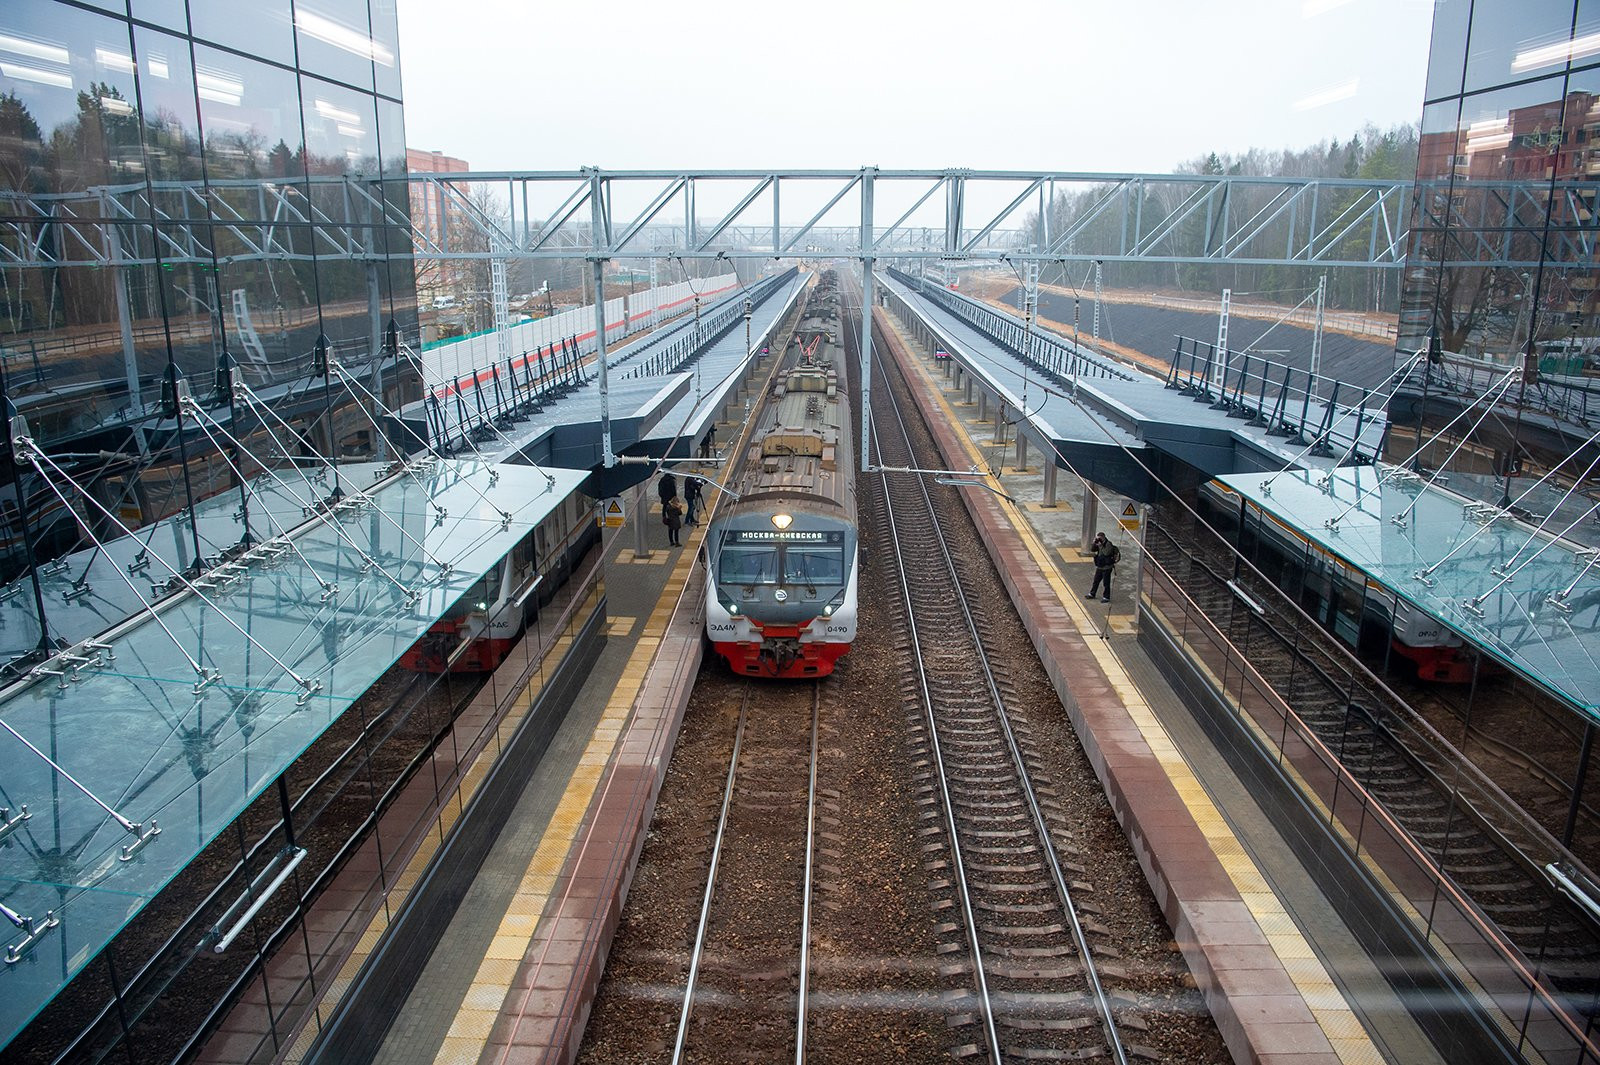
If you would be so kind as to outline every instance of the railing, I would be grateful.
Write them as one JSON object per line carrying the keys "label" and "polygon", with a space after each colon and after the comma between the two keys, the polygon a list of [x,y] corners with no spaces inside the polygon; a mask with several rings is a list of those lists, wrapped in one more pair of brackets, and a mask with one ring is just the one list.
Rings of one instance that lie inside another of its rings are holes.
{"label": "railing", "polygon": [[1083,377],[1133,380],[1133,375],[1116,364],[1037,327],[1031,328],[1024,323],[987,305],[955,293],[925,278],[920,279],[890,267],[889,275],[922,297],[971,326],[1032,369],[1069,389],[1073,379]]}
{"label": "railing", "polygon": [[[1531,1061],[1580,1064],[1600,1061],[1600,1051],[1584,1013],[1592,1004],[1587,997],[1569,1003],[1552,986],[1552,976],[1518,951],[1344,764],[1339,755],[1294,708],[1316,692],[1337,697],[1348,709],[1360,705],[1376,711],[1385,726],[1405,728],[1404,723],[1384,718],[1378,682],[1354,669],[1335,675],[1300,662],[1280,689],[1266,680],[1252,655],[1232,640],[1225,629],[1189,592],[1194,574],[1175,572],[1174,564],[1190,570],[1203,564],[1180,545],[1177,536],[1153,521],[1146,534],[1148,551],[1141,573],[1141,605],[1187,657],[1209,675],[1209,681],[1265,753],[1317,804],[1331,829],[1330,838],[1342,842],[1355,862],[1374,871],[1395,907],[1476,999],[1489,1004],[1492,1023]],[[1451,814],[1462,823],[1475,812],[1497,809],[1506,816],[1489,820],[1518,833],[1529,828],[1491,784],[1467,784]],[[1295,647],[1324,646],[1329,636],[1320,626],[1290,607],[1271,616],[1276,637]],[[1247,626],[1262,623],[1224,581],[1232,612],[1248,612]]]}
{"label": "railing", "polygon": [[1274,436],[1284,437],[1292,446],[1310,446],[1310,453],[1320,457],[1345,456],[1348,464],[1363,464],[1374,460],[1381,453],[1388,426],[1384,407],[1388,397],[1362,388],[1356,405],[1339,405],[1340,395],[1359,391],[1336,380],[1247,353],[1229,352],[1226,360],[1219,360],[1215,344],[1179,336],[1169,365],[1166,386]]}
{"label": "railing", "polygon": [[[1541,373],[1540,377],[1524,390],[1519,388],[1497,401],[1502,406],[1513,406],[1519,403],[1524,409],[1548,415],[1558,420],[1592,430],[1596,419],[1600,419],[1600,381],[1582,376]],[[1443,362],[1414,370],[1405,381],[1407,392],[1421,392],[1423,385],[1423,373],[1429,374],[1429,386],[1439,396],[1452,394],[1475,397],[1489,391],[1512,368],[1512,364],[1447,354]]]}

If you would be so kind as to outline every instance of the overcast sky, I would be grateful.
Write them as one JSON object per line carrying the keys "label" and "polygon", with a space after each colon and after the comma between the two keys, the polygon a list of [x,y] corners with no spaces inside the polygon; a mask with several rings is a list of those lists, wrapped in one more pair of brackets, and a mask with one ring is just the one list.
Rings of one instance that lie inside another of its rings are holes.
{"label": "overcast sky", "polygon": [[1430,0],[996,0],[956,5],[934,0],[809,0],[798,5],[726,0],[583,3],[522,0],[398,0],[408,145],[465,158],[475,170],[607,168],[964,168],[1164,172],[1206,153],[1300,147],[1328,138],[1345,139],[1367,121],[1386,126],[1419,119],[1433,4]]}

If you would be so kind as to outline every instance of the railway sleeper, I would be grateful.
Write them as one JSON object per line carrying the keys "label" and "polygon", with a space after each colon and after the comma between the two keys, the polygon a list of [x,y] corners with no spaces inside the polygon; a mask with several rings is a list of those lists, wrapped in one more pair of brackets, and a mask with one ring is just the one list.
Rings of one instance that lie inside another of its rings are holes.
{"label": "railway sleeper", "polygon": [[1031,926],[1018,926],[998,925],[980,921],[977,926],[980,931],[989,935],[1011,937],[1009,936],[1035,938],[1050,935],[1064,935],[1067,930],[1065,926],[1059,923]]}
{"label": "railway sleeper", "polygon": [[990,881],[979,881],[975,880],[969,880],[969,886],[982,891],[1002,893],[1021,893],[1030,892],[1045,893],[1051,890],[1052,886],[1047,880],[1036,880],[1020,883],[1002,883]]}
{"label": "railway sleeper", "polygon": [[976,910],[982,910],[992,913],[1012,915],[1026,915],[1059,913],[1061,908],[1058,902],[1028,903],[971,899],[971,905]]}
{"label": "railway sleeper", "polygon": [[1000,944],[994,951],[1003,957],[1014,958],[1062,957],[1077,957],[1077,950],[1069,944],[1058,944],[1032,947],[1006,944]]}
{"label": "railway sleeper", "polygon": [[[997,1016],[996,1023],[1012,1031],[1079,1031],[1096,1026],[1099,1022],[1096,1018],[1084,1017],[1058,1018]],[[1011,1047],[1002,1047],[1003,1052],[1010,1056],[1025,1057],[1033,1057],[1028,1050]]]}
{"label": "railway sleeper", "polygon": [[1081,964],[1047,966],[1009,963],[1002,961],[989,960],[985,967],[985,972],[989,975],[1005,979],[1021,981],[1043,980],[1057,982],[1076,980],[1083,976],[1085,970]]}

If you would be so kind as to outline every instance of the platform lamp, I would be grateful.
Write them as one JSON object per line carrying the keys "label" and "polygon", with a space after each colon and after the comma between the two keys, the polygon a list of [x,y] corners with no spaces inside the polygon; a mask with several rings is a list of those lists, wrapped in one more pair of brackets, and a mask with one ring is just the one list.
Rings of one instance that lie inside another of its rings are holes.
{"label": "platform lamp", "polygon": [[1424,369],[1423,395],[1418,409],[1416,446],[1412,461],[1412,471],[1418,473],[1422,470],[1423,435],[1426,404],[1428,400],[1433,366],[1443,364],[1443,350],[1438,330],[1435,326],[1430,328],[1427,337],[1426,358],[1423,365]]}

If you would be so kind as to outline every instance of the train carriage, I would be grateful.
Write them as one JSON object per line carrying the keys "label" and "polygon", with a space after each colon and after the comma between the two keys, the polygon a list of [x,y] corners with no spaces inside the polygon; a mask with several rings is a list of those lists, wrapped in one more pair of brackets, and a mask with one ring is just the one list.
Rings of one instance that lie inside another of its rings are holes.
{"label": "train carriage", "polygon": [[[1212,480],[1200,488],[1201,516],[1231,541],[1238,537],[1242,551],[1273,581],[1324,627],[1350,646],[1370,650],[1388,649],[1412,663],[1419,679],[1444,683],[1467,683],[1473,678],[1475,668],[1494,669],[1488,662],[1478,663],[1478,656],[1459,634],[1367,578],[1359,568],[1317,545],[1301,533],[1260,510],[1224,482]],[[1246,518],[1242,537],[1240,527],[1241,512]]]}

